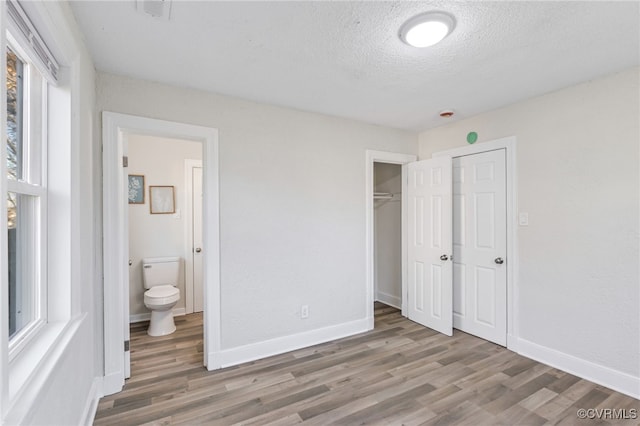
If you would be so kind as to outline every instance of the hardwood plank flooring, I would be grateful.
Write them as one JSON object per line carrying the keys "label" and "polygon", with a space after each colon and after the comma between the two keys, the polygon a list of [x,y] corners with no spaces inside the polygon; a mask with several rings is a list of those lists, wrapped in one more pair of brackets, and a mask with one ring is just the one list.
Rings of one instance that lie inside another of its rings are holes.
{"label": "hardwood plank flooring", "polygon": [[639,424],[637,419],[578,419],[577,409],[624,409],[629,416],[636,410],[640,415],[640,401],[518,355],[504,348],[456,330],[453,337],[448,337],[403,318],[397,309],[376,302],[376,328],[370,332],[221,370],[209,372],[203,367],[202,314],[193,314],[176,318],[177,331],[170,336],[150,337],[146,334],[147,322],[131,325],[131,376],[122,392],[100,399],[94,425],[266,425],[289,425],[301,423],[312,425],[344,425],[367,424],[402,425],[552,425]]}

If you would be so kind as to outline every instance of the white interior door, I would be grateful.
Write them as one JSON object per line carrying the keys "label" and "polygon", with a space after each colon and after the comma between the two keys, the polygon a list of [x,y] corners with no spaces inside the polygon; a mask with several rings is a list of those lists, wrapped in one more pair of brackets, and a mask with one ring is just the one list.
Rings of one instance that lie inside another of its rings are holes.
{"label": "white interior door", "polygon": [[507,324],[506,253],[506,182],[505,149],[453,158],[453,261],[454,327],[461,330],[504,346],[506,345]]}
{"label": "white interior door", "polygon": [[202,312],[204,303],[203,290],[203,261],[202,251],[203,247],[202,208],[203,197],[202,182],[202,167],[192,167],[192,212],[193,216],[192,221],[193,260],[192,264],[193,268],[193,312]]}
{"label": "white interior door", "polygon": [[407,250],[409,319],[447,335],[452,336],[452,263],[450,259],[452,252],[452,173],[451,158],[445,156],[408,164],[408,184],[407,188],[408,210],[408,246]]}

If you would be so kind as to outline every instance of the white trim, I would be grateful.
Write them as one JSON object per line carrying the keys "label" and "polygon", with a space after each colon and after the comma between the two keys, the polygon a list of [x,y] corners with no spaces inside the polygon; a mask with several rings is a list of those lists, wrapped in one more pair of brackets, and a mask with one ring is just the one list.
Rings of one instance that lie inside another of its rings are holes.
{"label": "white trim", "polygon": [[523,339],[519,339],[518,344],[518,354],[567,372],[574,375],[625,394],[640,400],[640,378],[567,354]]}
{"label": "white trim", "polygon": [[447,150],[435,152],[432,154],[432,158],[442,156],[458,157],[463,156],[481,153],[489,151],[507,148],[515,148],[516,136],[512,136],[476,144],[472,144]]}
{"label": "white trim", "polygon": [[[145,321],[149,321],[151,317],[150,311],[145,313],[137,314],[131,314],[129,317],[129,324],[131,324]],[[174,317],[186,315],[186,308],[174,308],[172,311]]]}
{"label": "white trim", "polygon": [[501,149],[505,149],[506,157],[507,235],[507,348],[517,352],[518,336],[518,313],[516,308],[518,299],[518,285],[517,281],[519,260],[518,261],[517,212],[517,153],[516,148],[517,142],[516,137],[512,136],[495,140],[434,153],[431,157],[448,156],[453,158]]}
{"label": "white trim", "polygon": [[220,352],[218,361],[222,367],[226,367],[240,364],[299,349],[350,336],[370,330],[368,319],[362,319],[345,323],[296,334],[250,344],[224,350]]}
{"label": "white trim", "polygon": [[98,408],[99,400],[103,395],[102,391],[103,383],[103,379],[99,377],[94,378],[94,379],[90,390],[85,401],[83,412],[81,418],[80,425],[91,426],[94,422],[95,416]]}
{"label": "white trim", "polygon": [[385,292],[378,291],[376,293],[376,300],[390,306],[400,309],[402,308],[402,298],[397,296],[391,295]]}
{"label": "white trim", "polygon": [[[39,330],[46,326],[48,318],[47,311],[48,278],[49,274],[47,265],[48,255],[48,235],[47,224],[55,218],[48,216],[47,164],[49,160],[47,153],[49,143],[48,128],[52,127],[52,122],[68,123],[68,117],[64,115],[64,108],[59,108],[63,118],[51,116],[48,110],[48,85],[36,63],[38,58],[37,53],[31,49],[29,43],[15,37],[9,30],[7,35],[7,44],[24,64],[23,113],[22,131],[23,165],[22,175],[25,181],[7,180],[7,191],[14,192],[17,196],[26,195],[33,198],[29,208],[18,210],[18,222],[31,223],[32,227],[17,228],[17,240],[30,242],[20,248],[18,256],[33,267],[28,271],[19,268],[19,280],[23,283],[16,288],[18,296],[17,304],[21,305],[26,300],[21,300],[24,293],[30,306],[29,312],[30,320],[9,341],[9,363],[38,336]],[[7,6],[15,6],[14,13],[25,14],[17,3],[7,2]],[[56,136],[59,132],[52,132],[52,136]],[[32,27],[30,20],[28,24]]]}
{"label": "white trim", "polygon": [[[114,393],[119,391],[114,389],[122,389],[122,384],[124,373],[122,372],[114,372],[106,376],[102,377],[103,386],[102,384],[103,391],[102,392],[102,396],[108,395]],[[114,390],[109,393],[107,393],[107,390]]]}
{"label": "white trim", "polygon": [[[406,193],[407,178],[406,177],[406,164],[417,160],[417,155],[395,153],[382,151],[366,150],[365,179],[365,215],[366,239],[365,243],[366,251],[366,287],[365,308],[366,318],[369,324],[369,329],[374,329],[374,308],[375,282],[374,233],[374,203],[373,199],[374,191],[374,162],[402,165],[402,194]],[[405,234],[406,226],[406,197],[402,196],[402,220],[401,218],[402,239],[401,243],[402,249],[401,257],[402,261],[402,294],[406,296],[406,238]],[[402,297],[401,305],[402,309],[402,315],[406,316],[406,297]]]}
{"label": "white trim", "polygon": [[104,111],[102,115],[103,123],[103,200],[104,314],[104,395],[120,392],[124,384],[125,360],[123,347],[125,320],[122,307],[126,300],[122,283],[128,278],[128,260],[125,255],[129,237],[124,233],[128,204],[126,200],[124,172],[122,167],[123,137],[132,133],[198,141],[203,143],[203,160],[204,168],[203,191],[205,195],[203,203],[203,214],[208,220],[203,224],[204,268],[203,272],[204,288],[204,361],[209,369],[216,368],[217,354],[220,350],[220,262],[219,225],[218,130],[213,128],[141,117]]}
{"label": "white trim", "polygon": [[[124,383],[124,357],[123,348],[124,334],[121,316],[121,310],[125,303],[124,290],[117,284],[122,283],[121,277],[124,275],[122,262],[124,258],[122,242],[126,240],[123,221],[125,217],[122,213],[124,201],[120,194],[123,189],[123,178],[119,160],[123,155],[123,149],[120,132],[120,128],[115,117],[108,114],[103,114],[103,246],[104,324],[104,391],[106,395],[120,391]],[[112,165],[113,161],[117,162],[117,166]]]}
{"label": "white trim", "polygon": [[14,38],[18,40],[24,50],[28,50],[31,57],[33,57],[34,63],[38,69],[47,79],[50,83],[55,84],[57,83],[58,72],[60,68],[53,54],[52,54],[28,16],[19,4],[17,0],[7,0],[7,25]]}
{"label": "white trim", "polygon": [[192,169],[195,167],[202,167],[202,161],[195,159],[184,159],[185,191],[184,224],[185,246],[184,258],[185,260],[185,313],[194,313],[193,295],[194,291],[193,284],[193,213],[193,174]]}

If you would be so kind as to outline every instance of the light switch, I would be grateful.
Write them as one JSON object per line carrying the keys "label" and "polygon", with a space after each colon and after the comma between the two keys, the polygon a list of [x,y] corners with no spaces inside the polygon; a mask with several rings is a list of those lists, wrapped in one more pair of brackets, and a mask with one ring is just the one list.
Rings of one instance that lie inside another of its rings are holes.
{"label": "light switch", "polygon": [[519,225],[522,226],[528,226],[529,222],[528,217],[528,213],[524,212],[520,212],[519,215]]}

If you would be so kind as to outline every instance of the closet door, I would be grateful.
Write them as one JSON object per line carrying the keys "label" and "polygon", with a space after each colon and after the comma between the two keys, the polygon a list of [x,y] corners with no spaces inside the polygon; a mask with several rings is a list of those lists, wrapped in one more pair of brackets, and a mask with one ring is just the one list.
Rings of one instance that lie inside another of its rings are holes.
{"label": "closet door", "polygon": [[507,321],[506,208],[506,170],[505,149],[492,151],[459,157],[453,159],[454,257],[453,267],[454,311],[454,326],[458,329],[506,347]]}
{"label": "closet door", "polygon": [[408,164],[408,184],[407,188],[408,210],[408,246],[407,255],[408,277],[408,313],[409,319],[447,335],[452,335],[452,236],[452,165],[450,157],[440,157]]}

